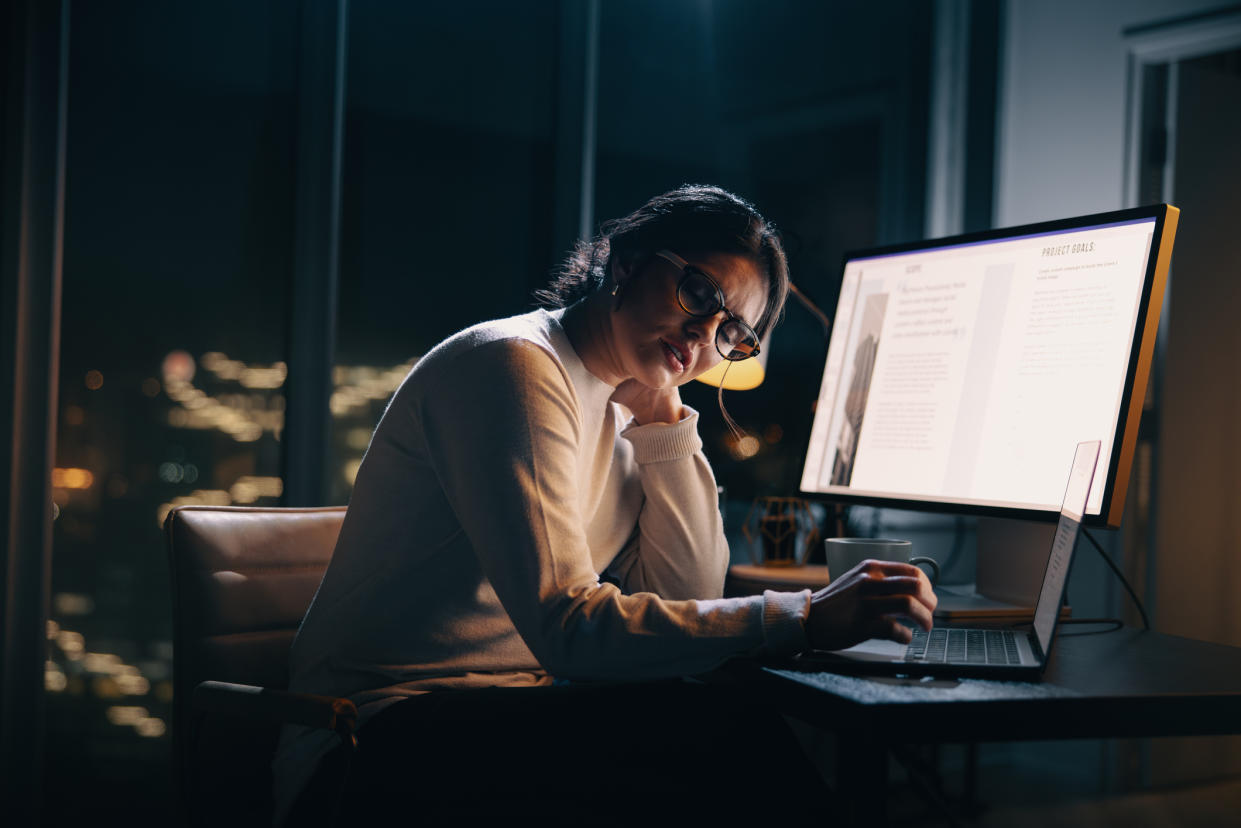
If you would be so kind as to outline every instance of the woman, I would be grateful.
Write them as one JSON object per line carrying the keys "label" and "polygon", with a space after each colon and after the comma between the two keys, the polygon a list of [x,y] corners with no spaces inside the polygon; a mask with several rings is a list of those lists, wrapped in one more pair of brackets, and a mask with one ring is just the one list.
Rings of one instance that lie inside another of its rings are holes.
{"label": "woman", "polygon": [[[743,717],[720,693],[671,684],[597,684],[602,681],[658,680],[704,672],[738,653],[792,654],[808,647],[837,648],[874,636],[909,640],[901,615],[929,628],[934,599],[925,576],[914,566],[869,563],[819,591],[721,599],[728,558],[713,477],[696,430],[698,413],[683,405],[677,388],[723,360],[748,359],[779,315],[789,289],[786,260],[777,235],[751,205],[717,187],[686,186],[657,197],[578,248],[542,298],[556,308],[474,326],[446,340],[421,359],[388,405],[362,464],[334,556],[293,646],[291,687],[300,691],[348,696],[359,705],[361,750],[351,778],[371,796],[391,796],[404,780],[446,808],[466,795],[452,783],[468,771],[488,779],[485,811],[502,815],[547,801],[594,800],[623,767],[635,808],[654,795],[670,807],[698,808],[672,796],[685,778],[684,764],[647,748],[663,734],[681,744],[698,744],[727,714],[733,739],[749,738],[756,749],[796,753],[787,732],[772,737],[771,723]],[[331,768],[332,734],[288,729],[276,761],[279,811],[302,789],[298,815],[311,811]],[[627,737],[598,750],[595,718],[621,711]],[[696,788],[727,777],[708,764],[694,779]],[[802,784],[815,784],[803,767]]]}

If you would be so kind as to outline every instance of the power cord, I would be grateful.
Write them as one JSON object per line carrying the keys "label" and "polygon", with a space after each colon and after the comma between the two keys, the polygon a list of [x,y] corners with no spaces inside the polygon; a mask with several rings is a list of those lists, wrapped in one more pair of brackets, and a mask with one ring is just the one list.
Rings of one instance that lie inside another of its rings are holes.
{"label": "power cord", "polygon": [[1081,636],[1108,633],[1114,632],[1123,628],[1124,624],[1123,620],[1116,618],[1072,618],[1068,619],[1063,619],[1058,623],[1062,626],[1068,624],[1086,625],[1093,624],[1106,624],[1111,625],[1105,629],[1073,633],[1061,633],[1062,637],[1067,636]]}
{"label": "power cord", "polygon": [[[1073,625],[1111,625],[1106,629],[1077,633],[1061,633],[1061,635],[1090,635],[1114,632],[1124,627],[1124,621],[1119,618],[1101,618],[1061,618],[1058,622],[1058,626]],[[1029,620],[1021,620],[1008,625],[1011,628],[1030,628],[1033,622]]]}
{"label": "power cord", "polygon": [[1126,578],[1120,569],[1089,531],[1082,527],[1082,533],[1090,542],[1119,579],[1135,605],[1142,619],[1145,631],[1150,629],[1149,619],[1142,603],[1137,596]]}
{"label": "power cord", "polygon": [[961,516],[955,516],[953,520],[953,538],[949,552],[945,558],[940,564],[940,572],[946,572],[955,564],[961,553],[965,540],[965,518]]}

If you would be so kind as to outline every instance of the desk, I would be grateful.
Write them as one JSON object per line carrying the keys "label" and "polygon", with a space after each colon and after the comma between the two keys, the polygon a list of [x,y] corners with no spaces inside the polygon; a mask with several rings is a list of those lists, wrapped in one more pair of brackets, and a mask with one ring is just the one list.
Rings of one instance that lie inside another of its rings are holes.
{"label": "desk", "polygon": [[829,571],[827,565],[768,566],[739,564],[729,566],[724,593],[729,596],[762,594],[763,590],[790,591],[799,591],[803,589],[817,590],[828,585],[830,581]]}
{"label": "desk", "polygon": [[1241,649],[1128,628],[1108,633],[1084,634],[1070,627],[1061,629],[1043,683],[971,680],[923,681],[908,679],[871,679],[754,662],[739,662],[728,669],[729,676],[740,677],[780,711],[839,734],[839,789],[849,824],[883,824],[888,749],[896,745],[925,743],[1220,735],[1241,733]]}

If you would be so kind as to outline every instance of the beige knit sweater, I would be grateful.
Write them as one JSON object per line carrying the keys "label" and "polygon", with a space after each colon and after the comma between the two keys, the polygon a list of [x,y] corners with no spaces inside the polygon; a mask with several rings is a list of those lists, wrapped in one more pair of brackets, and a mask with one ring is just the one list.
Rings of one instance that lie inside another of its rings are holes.
{"label": "beige knit sweater", "polygon": [[[588,373],[560,326],[561,312],[536,312],[479,325],[451,337],[417,362],[382,416],[361,466],[333,558],[291,650],[291,689],[350,697],[359,705],[362,721],[398,698],[439,688],[550,683],[551,679],[644,679],[702,672],[737,654],[763,650],[785,654],[804,648],[809,592],[721,599],[729,556],[717,503],[716,485],[696,429],[698,414],[690,409],[681,423],[637,425],[610,397],[615,389]],[[308,779],[319,757],[333,746],[334,734],[288,727],[275,760],[278,819]]]}

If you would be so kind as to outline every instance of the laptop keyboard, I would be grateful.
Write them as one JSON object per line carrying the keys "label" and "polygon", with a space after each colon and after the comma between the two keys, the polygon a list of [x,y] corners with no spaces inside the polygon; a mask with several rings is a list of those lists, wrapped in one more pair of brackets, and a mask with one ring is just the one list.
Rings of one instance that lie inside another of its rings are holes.
{"label": "laptop keyboard", "polygon": [[957,663],[1011,665],[1021,663],[1015,635],[1012,631],[972,629],[934,628],[929,633],[917,627],[906,653],[905,660],[940,663]]}

